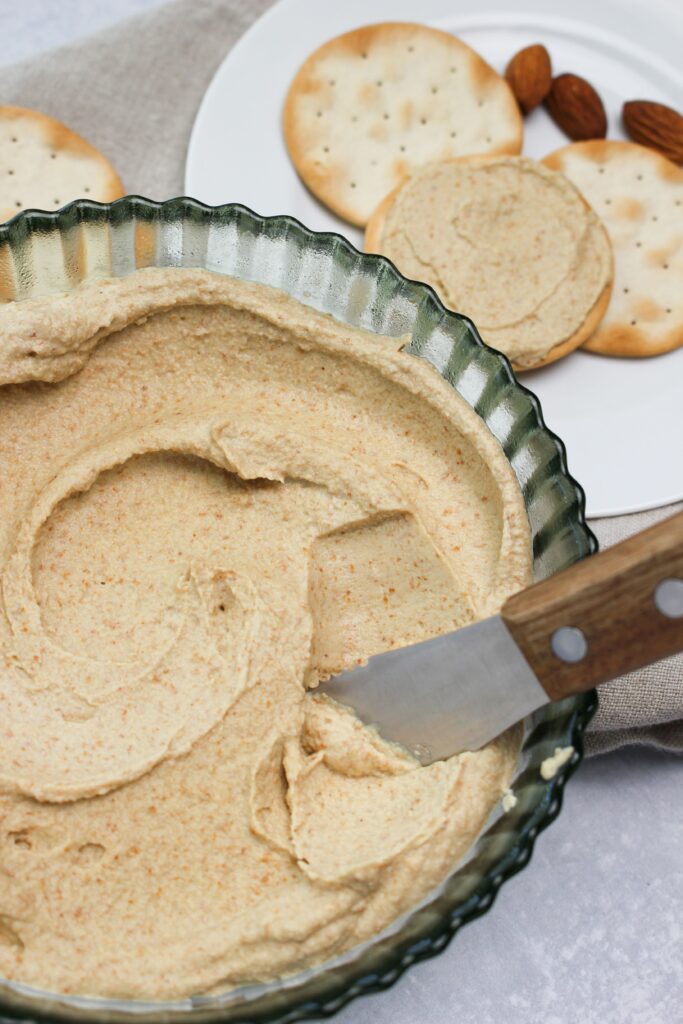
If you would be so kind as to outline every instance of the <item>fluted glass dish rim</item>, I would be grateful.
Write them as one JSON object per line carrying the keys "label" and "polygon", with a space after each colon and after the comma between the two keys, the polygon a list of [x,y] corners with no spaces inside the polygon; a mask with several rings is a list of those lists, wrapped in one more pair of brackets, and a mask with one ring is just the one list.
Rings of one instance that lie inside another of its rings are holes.
{"label": "fluted glass dish rim", "polygon": [[[406,279],[386,257],[360,252],[340,234],[313,232],[291,216],[262,217],[238,203],[212,207],[185,196],[160,202],[128,195],[108,205],[80,199],[56,211],[24,211],[0,227],[0,302],[59,293],[99,277],[122,276],[146,266],[196,266],[280,287],[299,300],[353,325],[383,333],[410,335],[406,351],[431,363],[477,411],[501,444],[518,477],[532,527],[535,573],[541,578],[597,550],[597,541],[586,523],[584,491],[568,471],[564,443],[545,426],[539,400],[517,380],[506,357],[485,344],[469,318],[446,309],[430,286]],[[333,1015],[351,999],[390,987],[409,966],[441,952],[462,926],[489,910],[501,885],[529,862],[536,837],[560,814],[564,786],[582,759],[584,731],[598,704],[593,691],[542,709],[525,722],[523,745],[514,786],[518,806],[504,814],[498,805],[471,851],[435,891],[373,939],[324,964],[274,982],[242,986],[219,996],[200,996],[165,1003],[64,996],[0,980],[0,1019],[59,1021],[214,1021],[279,1024]],[[572,758],[549,781],[540,778],[540,763],[558,747],[573,746]]]}

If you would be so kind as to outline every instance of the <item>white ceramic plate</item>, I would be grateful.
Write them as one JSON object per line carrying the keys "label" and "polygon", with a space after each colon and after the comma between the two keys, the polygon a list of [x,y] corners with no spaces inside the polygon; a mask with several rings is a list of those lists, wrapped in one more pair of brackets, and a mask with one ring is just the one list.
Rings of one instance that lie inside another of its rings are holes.
{"label": "white ceramic plate", "polygon": [[[621,137],[619,114],[623,99],[651,98],[683,109],[683,73],[678,70],[683,46],[683,20],[678,0],[574,0],[570,6],[553,0],[343,0],[281,0],[244,35],[219,68],[200,107],[190,141],[186,169],[186,193],[208,203],[240,202],[263,214],[292,214],[312,229],[339,231],[362,248],[361,232],[338,219],[312,197],[295,174],[281,137],[281,106],[290,81],[305,57],[328,38],[369,21],[418,20],[458,34],[501,71],[512,54],[527,43],[543,41],[550,51],[556,71],[571,70],[588,78],[602,95],[608,113],[610,137]],[[589,516],[615,515],[655,507],[683,499],[683,348],[650,360],[608,359],[579,351],[549,367],[524,375],[521,380],[540,397],[547,424],[566,441],[570,470],[586,489]],[[524,152],[537,158],[568,142],[541,109],[527,119]]]}

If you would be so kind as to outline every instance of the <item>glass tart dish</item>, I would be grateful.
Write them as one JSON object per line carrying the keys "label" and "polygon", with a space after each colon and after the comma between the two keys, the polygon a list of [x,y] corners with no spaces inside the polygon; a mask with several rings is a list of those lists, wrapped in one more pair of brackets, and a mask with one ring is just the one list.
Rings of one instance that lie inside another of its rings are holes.
{"label": "glass tart dish", "polygon": [[[361,253],[340,235],[314,233],[287,216],[263,218],[240,205],[209,207],[186,197],[158,203],[130,195],[107,205],[80,200],[56,212],[26,211],[0,227],[0,302],[15,302],[67,293],[97,279],[123,278],[143,268],[197,268],[276,288],[304,304],[350,326],[405,341],[405,352],[429,363],[481,418],[500,445],[519,482],[530,526],[535,578],[543,578],[594,552],[598,545],[585,521],[583,491],[568,473],[563,443],[545,427],[536,397],[516,381],[506,357],[485,346],[470,319],[445,309],[429,286],[405,279],[386,258]],[[223,1021],[286,1022],[330,1015],[354,997],[387,988],[412,964],[442,951],[460,927],[489,909],[501,884],[528,863],[536,837],[560,812],[563,786],[581,759],[583,733],[597,705],[594,693],[546,706],[524,722],[522,744],[511,786],[517,802],[504,811],[499,801],[471,850],[435,890],[372,939],[325,963],[277,981],[234,988],[222,994],[191,997],[171,1002],[148,1002],[60,995],[0,979],[0,1019],[94,1021]],[[574,752],[551,779],[541,778],[540,765],[558,749],[570,747]]]}

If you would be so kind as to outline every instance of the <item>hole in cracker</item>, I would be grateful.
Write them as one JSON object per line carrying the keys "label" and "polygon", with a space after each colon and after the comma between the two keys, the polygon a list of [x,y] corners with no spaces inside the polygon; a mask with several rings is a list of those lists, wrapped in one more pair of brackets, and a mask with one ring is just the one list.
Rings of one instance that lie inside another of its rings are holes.
{"label": "hole in cracker", "polygon": [[672,308],[666,308],[665,312],[668,314],[671,314],[672,312]]}
{"label": "hole in cracker", "polygon": [[353,189],[357,188],[356,187],[356,182],[351,181],[350,186]]}
{"label": "hole in cracker", "polygon": [[598,169],[598,173],[600,174],[604,174],[605,172],[605,171],[604,167],[599,167]]}
{"label": "hole in cracker", "polygon": [[637,322],[635,319],[633,320],[631,320],[630,323],[631,326],[636,326]]}
{"label": "hole in cracker", "polygon": [[636,247],[642,247],[642,242],[640,241],[638,241],[634,244],[636,244]]}
{"label": "hole in cracker", "polygon": [[329,80],[329,84],[330,86],[334,86],[336,85],[336,81],[334,80]]}
{"label": "hole in cracker", "polygon": [[17,208],[21,208],[22,207],[22,203],[20,201],[16,201],[15,203],[15,207]]}
{"label": "hole in cracker", "polygon": [[457,132],[455,131],[451,131],[450,133],[450,137],[453,138],[457,137]]}
{"label": "hole in cracker", "polygon": [[351,118],[352,123],[353,122],[357,122],[358,121],[358,117],[357,115],[353,115]]}
{"label": "hole in cracker", "polygon": [[11,142],[14,143],[18,142],[18,138],[16,136],[12,136],[11,138]]}
{"label": "hole in cracker", "polygon": [[657,222],[658,220],[658,216],[654,215],[653,214],[652,218],[651,218],[653,222]]}
{"label": "hole in cracker", "polygon": [[330,151],[330,150],[329,146],[326,146],[322,148],[324,153],[329,153]]}
{"label": "hole in cracker", "polygon": [[455,66],[451,66],[450,69],[450,73],[456,73],[457,71],[457,67]]}
{"label": "hole in cracker", "polygon": [[410,45],[412,46],[408,46],[407,50],[411,53],[414,52],[414,46]]}
{"label": "hole in cracker", "polygon": [[56,197],[53,201],[56,205],[60,205],[60,200],[57,198]]}
{"label": "hole in cracker", "polygon": [[90,193],[90,187],[86,187],[88,186],[84,187],[84,193]]}
{"label": "hole in cracker", "polygon": [[608,205],[611,205],[611,201],[612,202],[610,198],[606,198],[605,202],[607,206]]}
{"label": "hole in cracker", "polygon": [[383,81],[378,79],[376,83],[378,87],[382,87],[383,85]]}
{"label": "hole in cracker", "polygon": [[363,59],[367,59],[368,55],[367,52],[363,52],[362,54],[361,52],[361,58]]}
{"label": "hole in cracker", "polygon": [[438,92],[438,87],[434,86],[431,89],[432,94],[437,94]]}
{"label": "hole in cracker", "polygon": [[667,263],[663,263],[662,265],[662,269],[668,270],[669,268],[669,264]]}
{"label": "hole in cracker", "polygon": [[387,113],[386,112],[383,116],[384,120],[389,120],[389,116],[391,116]]}
{"label": "hole in cracker", "polygon": [[316,114],[317,117],[322,117],[323,113],[321,110],[318,110]]}
{"label": "hole in cracker", "polygon": [[483,99],[478,101],[478,106],[479,108],[483,107],[484,103]]}
{"label": "hole in cracker", "polygon": [[641,174],[639,174],[636,176],[638,181],[642,181],[643,179],[643,175]]}
{"label": "hole in cracker", "polygon": [[423,118],[420,119],[420,123],[423,125],[426,125],[427,123],[427,119],[423,117]]}
{"label": "hole in cracker", "polygon": [[401,152],[405,152],[406,151],[406,147],[405,145],[401,145],[399,148]]}
{"label": "hole in cracker", "polygon": [[486,138],[486,142],[487,144],[491,144],[492,140],[490,136],[487,136]]}
{"label": "hole in cracker", "polygon": [[11,176],[14,175],[14,170],[9,169],[7,173]]}
{"label": "hole in cracker", "polygon": [[628,287],[624,287],[623,290],[624,294],[628,294],[630,290]]}

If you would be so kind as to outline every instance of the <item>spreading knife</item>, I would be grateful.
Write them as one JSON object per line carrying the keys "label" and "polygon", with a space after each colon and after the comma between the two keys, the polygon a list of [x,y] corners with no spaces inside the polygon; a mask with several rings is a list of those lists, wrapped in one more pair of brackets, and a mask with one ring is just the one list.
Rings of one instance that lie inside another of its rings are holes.
{"label": "spreading knife", "polygon": [[425,765],[463,751],[477,749],[548,702],[561,700],[683,650],[683,511],[598,554],[589,557],[510,597],[497,615],[426,641],[372,656],[364,665],[341,673],[320,684],[319,691],[352,709],[363,722],[374,725],[383,737],[407,747]]}

